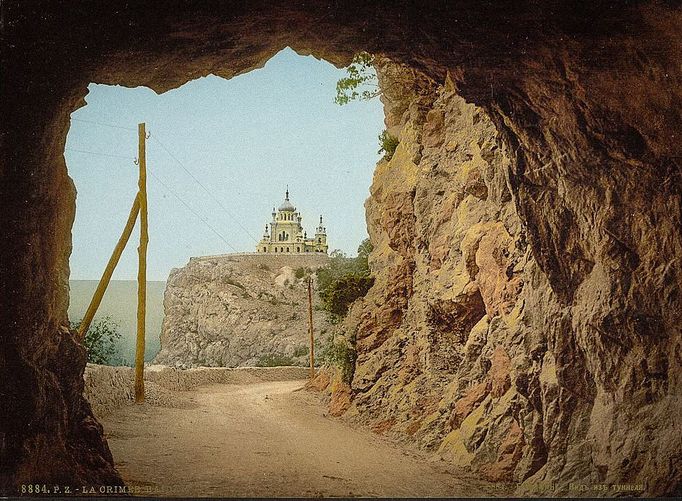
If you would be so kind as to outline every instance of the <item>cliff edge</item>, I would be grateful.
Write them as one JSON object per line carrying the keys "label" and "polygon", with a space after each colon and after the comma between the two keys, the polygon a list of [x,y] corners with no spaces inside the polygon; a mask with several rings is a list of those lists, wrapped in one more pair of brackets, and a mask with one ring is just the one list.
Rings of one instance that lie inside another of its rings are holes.
{"label": "cliff edge", "polygon": [[[306,366],[309,352],[306,275],[325,265],[329,258],[325,255],[286,255],[244,254],[194,258],[184,267],[172,270],[168,279],[164,297],[164,318],[161,335],[161,349],[154,362],[180,368],[203,366],[218,366],[229,367],[279,364],[284,360]],[[313,291],[313,323],[319,346],[329,329],[325,313],[320,309],[318,295]]]}

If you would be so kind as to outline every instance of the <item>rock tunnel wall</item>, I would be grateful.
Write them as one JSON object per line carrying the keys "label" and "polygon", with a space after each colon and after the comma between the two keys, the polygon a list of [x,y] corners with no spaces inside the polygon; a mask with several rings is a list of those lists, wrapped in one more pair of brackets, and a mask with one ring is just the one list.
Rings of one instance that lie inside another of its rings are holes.
{"label": "rock tunnel wall", "polygon": [[[13,495],[21,482],[119,483],[101,428],[82,396],[85,355],[67,328],[68,261],[75,194],[62,155],[71,112],[81,106],[89,82],[151,87],[159,93],[211,72],[227,78],[258,67],[285,45],[341,65],[363,49],[415,68],[438,85],[451,78],[441,96],[426,91],[404,126],[389,116],[389,124],[401,130],[400,173],[406,185],[373,190],[368,216],[392,224],[386,234],[373,230],[382,250],[372,257],[379,276],[371,296],[387,304],[363,307],[360,368],[354,386],[358,405],[373,419],[382,417],[375,406],[393,387],[411,388],[382,359],[430,373],[448,396],[422,405],[430,410],[442,400],[450,429],[449,450],[464,445],[475,467],[493,477],[640,479],[647,475],[647,493],[671,492],[679,486],[680,434],[670,435],[680,408],[680,285],[682,281],[680,207],[681,11],[675,2],[559,2],[397,1],[387,5],[360,1],[300,2],[261,0],[250,2],[134,4],[127,2],[2,2],[2,210],[3,236],[0,286],[3,299],[0,374],[4,412],[0,416],[0,488]],[[486,422],[499,412],[502,436],[467,441],[461,425],[469,418],[467,399]],[[446,141],[465,139],[456,128],[470,124],[491,144],[468,141],[449,152]],[[387,428],[404,413],[408,401],[385,416]],[[428,440],[424,422],[404,431]],[[472,224],[482,224],[480,234],[465,225],[470,203]],[[379,166],[374,188],[382,184],[386,166]],[[463,292],[443,288],[456,277]],[[506,456],[523,463],[511,473]],[[391,282],[381,269],[396,271]],[[427,326],[414,337],[414,326]]]}
{"label": "rock tunnel wall", "polygon": [[[632,189],[622,194],[609,173],[596,180],[556,174],[556,187],[543,175],[556,160],[526,170],[522,179],[537,190],[529,201],[544,217],[543,221],[525,218],[514,172],[518,160],[487,112],[459,97],[449,79],[441,86],[413,80],[412,70],[389,64],[381,70],[388,130],[399,136],[400,143],[391,160],[378,163],[366,208],[369,232],[375,248],[369,260],[377,281],[361,304],[355,306],[344,328],[357,336],[358,361],[352,385],[354,414],[380,432],[415,441],[458,465],[470,467],[488,480],[521,483],[518,493],[570,494],[568,484],[636,485],[639,492],[671,492],[679,480],[680,424],[660,417],[675,414],[679,406],[676,366],[679,347],[679,284],[672,274],[680,202],[663,197],[646,208],[643,196],[650,200],[656,196]],[[567,266],[563,276],[556,276],[558,266],[543,254],[551,252]],[[547,224],[556,237],[538,236],[539,226]],[[547,222],[547,215],[561,204],[559,221]],[[560,155],[578,155],[568,143]],[[571,221],[583,221],[578,231],[567,228]],[[538,250],[531,245],[538,238],[543,244]],[[674,217],[663,224],[663,212]],[[598,194],[610,197],[597,204]]]}

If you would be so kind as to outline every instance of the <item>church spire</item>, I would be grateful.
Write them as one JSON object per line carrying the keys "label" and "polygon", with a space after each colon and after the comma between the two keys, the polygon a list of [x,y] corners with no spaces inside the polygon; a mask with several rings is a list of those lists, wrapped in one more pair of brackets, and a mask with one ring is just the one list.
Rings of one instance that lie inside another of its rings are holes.
{"label": "church spire", "polygon": [[289,191],[288,186],[287,184],[286,189],[285,200],[289,200]]}

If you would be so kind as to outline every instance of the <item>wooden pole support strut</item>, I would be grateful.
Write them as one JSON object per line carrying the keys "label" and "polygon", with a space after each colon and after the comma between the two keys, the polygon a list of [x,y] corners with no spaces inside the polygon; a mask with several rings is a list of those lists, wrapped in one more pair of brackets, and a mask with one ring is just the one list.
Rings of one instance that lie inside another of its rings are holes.
{"label": "wooden pole support strut", "polygon": [[135,368],[135,403],[144,403],[144,371],[145,337],[146,299],[146,259],[148,239],[148,223],[146,181],[146,158],[145,143],[146,139],[145,124],[141,122],[138,126],[139,150],[139,170],[138,193],[140,216],[140,240],[138,250],[138,295],[137,318],[137,330]]}
{"label": "wooden pole support strut", "polygon": [[308,277],[308,303],[309,325],[310,347],[310,379],[313,379],[315,376],[314,361],[314,339],[313,320],[312,297],[312,277]]}
{"label": "wooden pole support strut", "polygon": [[80,324],[78,331],[79,337],[83,339],[95,315],[110,281],[113,272],[128,241],[134,227],[140,209],[139,198],[137,195],[132,206],[124,229],[114,249],[93,296],[86,312]]}

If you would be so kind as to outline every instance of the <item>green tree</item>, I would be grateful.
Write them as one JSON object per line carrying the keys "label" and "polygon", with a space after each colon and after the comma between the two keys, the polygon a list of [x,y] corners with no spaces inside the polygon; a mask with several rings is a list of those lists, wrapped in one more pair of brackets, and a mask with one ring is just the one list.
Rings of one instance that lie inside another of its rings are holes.
{"label": "green tree", "polygon": [[346,315],[352,303],[358,299],[365,296],[375,281],[373,277],[365,276],[356,273],[352,273],[341,276],[337,279],[324,291],[319,292],[326,309],[333,314],[342,317]]}
{"label": "green tree", "polygon": [[329,266],[317,270],[318,288],[323,308],[335,316],[341,317],[345,316],[351,304],[359,298],[364,297],[373,284],[374,280],[370,275],[368,260],[369,253],[373,250],[369,239],[365,239],[358,248],[358,255],[354,258],[349,258],[339,251],[332,252]]}
{"label": "green tree", "polygon": [[[119,343],[121,338],[120,327],[109,315],[92,322],[83,340],[83,344],[87,351],[87,359],[89,363],[108,365],[126,365],[120,352]],[[79,319],[78,323],[72,324],[72,329],[77,330],[81,322]]]}
{"label": "green tree", "polygon": [[358,266],[360,270],[364,272],[369,273],[369,269],[368,260],[369,255],[373,250],[373,246],[369,238],[367,238],[361,242],[357,250],[357,256],[356,261]]}
{"label": "green tree", "polygon": [[[360,52],[354,56],[352,62],[346,69],[347,75],[337,81],[335,103],[340,105],[344,105],[356,100],[370,100],[382,94],[378,81],[377,75],[374,69],[374,56],[366,52]],[[390,134],[385,129],[378,137],[380,146],[378,153],[383,155],[384,160],[389,161],[392,157],[398,145],[398,138]]]}
{"label": "green tree", "polygon": [[374,56],[366,52],[360,52],[354,56],[352,62],[346,69],[347,76],[338,80],[336,86],[336,96],[334,100],[335,104],[344,105],[355,100],[369,100],[381,94],[378,82],[377,77],[373,67],[374,60]]}

